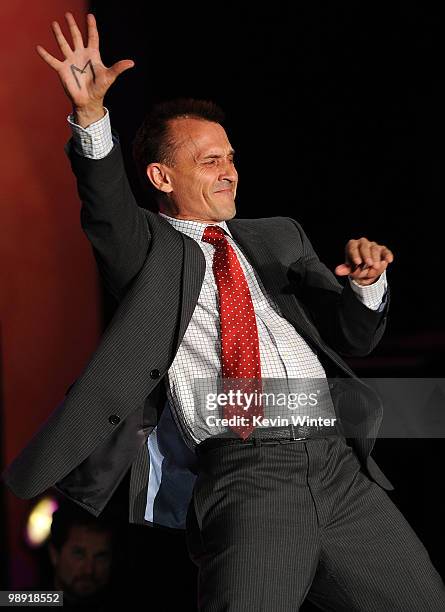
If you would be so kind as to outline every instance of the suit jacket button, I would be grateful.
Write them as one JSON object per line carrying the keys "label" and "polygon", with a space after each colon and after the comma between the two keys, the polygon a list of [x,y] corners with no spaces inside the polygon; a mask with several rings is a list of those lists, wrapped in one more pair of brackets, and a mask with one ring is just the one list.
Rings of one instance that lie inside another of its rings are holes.
{"label": "suit jacket button", "polygon": [[159,378],[160,374],[160,371],[158,369],[154,369],[150,371],[150,378],[155,379]]}
{"label": "suit jacket button", "polygon": [[111,424],[116,425],[120,422],[120,417],[116,415],[110,415],[108,420]]}

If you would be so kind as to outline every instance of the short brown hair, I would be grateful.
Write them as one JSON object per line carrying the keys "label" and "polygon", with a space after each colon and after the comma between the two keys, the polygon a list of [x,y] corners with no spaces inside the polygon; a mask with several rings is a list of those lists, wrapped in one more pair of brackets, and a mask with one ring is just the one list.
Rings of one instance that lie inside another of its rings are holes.
{"label": "short brown hair", "polygon": [[49,540],[56,549],[60,551],[68,539],[70,534],[70,530],[72,526],[83,527],[96,532],[108,533],[112,543],[116,538],[115,529],[116,526],[110,519],[102,517],[96,517],[82,508],[67,500],[63,500],[53,514],[51,523]]}
{"label": "short brown hair", "polygon": [[137,132],[133,144],[133,157],[137,170],[139,178],[145,191],[152,196],[157,192],[156,188],[152,185],[146,174],[146,168],[151,163],[158,162],[173,166],[175,152],[177,144],[174,140],[169,130],[169,122],[174,119],[181,118],[194,118],[222,124],[224,120],[224,113],[218,105],[211,101],[188,98],[179,98],[156,104],[147,114]]}

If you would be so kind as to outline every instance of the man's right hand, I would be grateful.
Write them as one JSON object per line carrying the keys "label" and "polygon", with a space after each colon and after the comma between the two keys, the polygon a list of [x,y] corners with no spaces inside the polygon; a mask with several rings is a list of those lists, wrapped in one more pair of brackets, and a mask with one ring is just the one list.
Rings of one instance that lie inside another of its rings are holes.
{"label": "man's right hand", "polygon": [[132,60],[120,60],[108,69],[102,62],[99,51],[99,37],[94,14],[87,14],[88,41],[85,48],[81,33],[72,14],[68,12],[65,17],[69,27],[72,39],[72,48],[67,42],[57,21],[52,22],[52,29],[60,49],[65,59],[61,61],[50,54],[40,44],[35,47],[41,58],[57,72],[66,93],[72,103],[75,122],[82,126],[86,127],[104,116],[103,102],[106,92],[120,74],[135,65]]}

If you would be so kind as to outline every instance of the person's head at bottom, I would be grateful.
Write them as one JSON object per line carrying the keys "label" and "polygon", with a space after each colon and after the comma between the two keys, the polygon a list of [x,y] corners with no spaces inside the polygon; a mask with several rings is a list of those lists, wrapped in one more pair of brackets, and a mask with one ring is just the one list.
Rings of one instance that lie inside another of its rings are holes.
{"label": "person's head at bottom", "polygon": [[63,591],[65,600],[73,604],[81,604],[102,597],[107,590],[110,580],[112,561],[113,533],[111,525],[102,520],[96,518],[81,508],[63,502],[53,514],[49,544],[49,553],[54,572],[54,589]]}

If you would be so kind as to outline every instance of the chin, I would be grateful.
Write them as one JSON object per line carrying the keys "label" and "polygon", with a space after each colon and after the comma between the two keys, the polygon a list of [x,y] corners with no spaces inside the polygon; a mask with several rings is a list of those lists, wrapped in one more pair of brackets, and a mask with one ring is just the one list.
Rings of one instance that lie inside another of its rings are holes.
{"label": "chin", "polygon": [[220,213],[221,221],[226,221],[232,219],[236,214],[236,208],[233,204],[233,206],[224,210],[219,211]]}
{"label": "chin", "polygon": [[209,213],[211,210],[211,214],[214,220],[223,221],[229,220],[235,216],[236,212],[236,207],[234,199],[230,198],[223,201],[222,200],[209,202]]}

